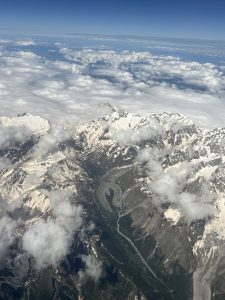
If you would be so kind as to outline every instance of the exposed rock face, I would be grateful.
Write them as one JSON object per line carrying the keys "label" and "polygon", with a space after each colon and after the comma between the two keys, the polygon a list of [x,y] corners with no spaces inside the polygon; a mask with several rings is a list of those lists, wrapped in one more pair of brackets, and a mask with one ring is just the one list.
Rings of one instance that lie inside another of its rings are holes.
{"label": "exposed rock face", "polygon": [[[145,296],[149,299],[222,299],[225,295],[223,266],[225,261],[224,247],[225,233],[224,173],[225,153],[225,129],[209,131],[197,127],[183,115],[166,113],[147,116],[139,116],[115,109],[111,114],[70,131],[60,128],[55,128],[47,121],[35,116],[25,114],[12,119],[6,118],[0,119],[5,144],[0,143],[0,151],[2,166],[0,174],[1,210],[2,230],[10,237],[8,245],[1,252],[1,290],[0,297],[4,299],[23,297],[30,299],[43,285],[35,255],[29,251],[30,247],[24,247],[24,235],[42,220],[50,228],[57,228],[66,234],[64,254],[58,257],[63,262],[54,266],[45,266],[49,271],[49,275],[43,275],[51,279],[48,288],[52,297],[63,300],[62,289],[66,290],[65,294],[68,298],[75,299],[82,295],[88,299],[88,290],[93,285],[80,282],[81,275],[88,274],[88,280],[93,280],[92,276],[100,276],[101,285],[94,298],[103,297],[107,292],[113,295],[113,299],[138,299]],[[93,260],[81,260],[84,255],[94,255],[101,264],[96,265]],[[85,262],[93,262],[95,272],[84,271]],[[122,286],[125,282],[127,287],[123,298],[119,297]],[[136,271],[143,274],[138,278]],[[110,235],[111,243],[106,235]]]}

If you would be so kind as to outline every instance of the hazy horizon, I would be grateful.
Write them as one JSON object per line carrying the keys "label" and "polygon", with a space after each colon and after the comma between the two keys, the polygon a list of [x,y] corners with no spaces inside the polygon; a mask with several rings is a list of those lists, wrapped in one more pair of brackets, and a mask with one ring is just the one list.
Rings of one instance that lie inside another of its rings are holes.
{"label": "hazy horizon", "polygon": [[0,20],[0,28],[4,28],[12,31],[24,30],[28,35],[31,30],[41,33],[54,34],[79,33],[83,34],[85,33],[105,35],[124,35],[147,36],[171,37],[224,40],[225,14],[225,3],[221,1],[217,0],[213,2],[200,0],[180,1],[176,0],[170,1],[163,0],[157,1],[153,0],[151,1],[143,0],[141,3],[135,0],[131,1],[126,0],[122,2],[116,0],[114,2],[99,0],[93,2],[89,0],[83,1],[77,1],[67,0],[66,2],[49,0],[48,2],[41,0],[37,2],[33,0],[23,0],[18,2],[13,0],[1,1]]}

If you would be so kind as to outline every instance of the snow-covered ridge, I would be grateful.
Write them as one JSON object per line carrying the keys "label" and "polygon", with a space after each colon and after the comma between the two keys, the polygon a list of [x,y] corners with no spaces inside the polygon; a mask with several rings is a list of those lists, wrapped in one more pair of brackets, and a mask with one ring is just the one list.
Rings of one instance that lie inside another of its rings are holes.
{"label": "snow-covered ridge", "polygon": [[[86,137],[86,142],[90,151],[105,151],[109,159],[116,158],[123,148],[134,148],[137,152],[142,149],[147,151],[142,156],[142,162],[147,163],[150,178],[147,182],[147,188],[152,185],[151,193],[156,192],[163,203],[163,196],[168,200],[168,194],[172,205],[164,213],[164,217],[174,226],[178,226],[183,214],[188,214],[188,218],[206,218],[202,238],[200,235],[193,248],[193,254],[197,263],[197,268],[193,279],[195,300],[209,300],[212,281],[218,277],[218,269],[225,258],[224,252],[225,232],[224,218],[225,210],[225,173],[224,169],[225,155],[224,145],[225,141],[225,128],[208,130],[196,127],[194,123],[184,116],[179,114],[155,114],[148,116],[143,116],[115,110],[109,115],[105,116],[98,121],[94,121],[79,128],[78,133]],[[157,155],[162,156],[168,154],[163,160],[163,165],[160,165]],[[180,182],[183,187],[179,195],[178,191]],[[179,196],[178,200],[174,202],[174,198]],[[182,174],[187,172],[187,178]],[[153,147],[157,147],[156,153]],[[156,175],[157,180],[153,182]],[[206,219],[208,214],[210,218]]]}
{"label": "snow-covered ridge", "polygon": [[[220,243],[225,241],[224,208],[225,177],[224,166],[225,159],[224,144],[225,129],[220,129],[209,131],[196,127],[194,123],[186,117],[180,114],[161,113],[144,116],[113,108],[111,113],[89,123],[82,124],[69,134],[61,127],[53,129],[48,121],[39,117],[28,114],[20,115],[14,118],[0,117],[0,123],[4,128],[11,127],[26,128],[35,135],[39,136],[24,155],[21,149],[23,143],[17,143],[12,147],[8,145],[3,158],[9,159],[9,164],[3,166],[0,175],[0,192],[5,201],[4,214],[10,212],[11,218],[17,218],[18,208],[20,215],[20,223],[16,225],[12,219],[12,226],[19,226],[20,236],[31,227],[35,231],[48,225],[55,230],[61,223],[62,216],[61,211],[55,222],[54,213],[59,213],[58,200],[54,198],[58,193],[65,192],[76,199],[80,189],[86,188],[87,182],[92,180],[86,171],[86,162],[90,161],[104,169],[134,164],[146,169],[148,175],[140,179],[142,189],[162,211],[162,222],[166,221],[173,226],[191,226],[191,222],[201,219],[205,221],[203,234],[194,245],[193,254],[204,265],[211,253],[208,249],[213,242],[218,246],[213,253],[218,253],[223,257]],[[10,163],[10,147],[15,153],[15,147],[22,153],[19,159]],[[36,250],[26,244],[26,251],[32,250],[32,255],[37,255]],[[200,263],[198,267],[201,274],[205,272]],[[80,209],[75,200],[74,201],[79,216]],[[64,205],[68,208],[71,204],[69,199]],[[160,205],[165,203],[169,206],[164,209]],[[67,228],[61,227],[63,235]],[[40,227],[32,227],[37,222]],[[68,248],[71,242],[65,241]],[[45,224],[47,218],[52,220]],[[56,194],[48,193],[56,190]]]}
{"label": "snow-covered ridge", "polygon": [[79,126],[77,132],[85,134],[89,147],[93,142],[93,147],[104,135],[104,141],[102,138],[101,143],[106,144],[117,142],[122,145],[131,145],[145,140],[149,140],[152,136],[162,135],[168,131],[178,132],[179,130],[181,136],[186,134],[190,135],[190,131],[194,131],[196,133],[199,129],[195,127],[193,122],[188,118],[181,114],[173,113],[175,114],[164,113],[147,115],[145,116],[138,114],[129,113],[125,111],[114,108],[111,114],[106,115],[99,119]]}

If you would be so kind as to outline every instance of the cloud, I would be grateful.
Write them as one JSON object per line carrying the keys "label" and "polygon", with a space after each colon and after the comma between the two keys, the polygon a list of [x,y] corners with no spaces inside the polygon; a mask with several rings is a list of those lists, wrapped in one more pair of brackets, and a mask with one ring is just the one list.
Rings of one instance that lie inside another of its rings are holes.
{"label": "cloud", "polygon": [[29,263],[27,255],[24,253],[18,253],[15,258],[13,262],[13,272],[17,278],[22,279],[28,274],[29,270]]}
{"label": "cloud", "polygon": [[96,282],[98,281],[102,274],[102,262],[97,259],[94,255],[90,254],[88,255],[82,255],[81,258],[85,265],[85,269],[80,271],[79,272],[78,274],[80,282],[82,283],[84,281],[88,278],[90,278]]}
{"label": "cloud", "polygon": [[29,229],[23,236],[23,248],[35,258],[38,267],[42,268],[46,267],[50,265],[56,267],[62,259],[67,253],[68,249],[68,242],[69,244],[68,236],[64,228],[51,220],[47,221],[40,220]]}
{"label": "cloud", "polygon": [[73,239],[74,234],[81,226],[83,222],[81,215],[82,213],[82,206],[71,203],[71,193],[59,190],[54,190],[46,193],[50,200],[52,213],[53,213],[53,218],[49,217],[46,221],[40,220],[33,224],[24,234],[22,238],[23,242],[23,249],[35,258],[38,268],[42,269],[48,266],[56,267],[60,262],[69,252]]}
{"label": "cloud", "polygon": [[200,219],[206,219],[214,215],[216,211],[214,205],[210,202],[207,201],[207,198],[204,198],[204,192],[202,195],[198,196],[188,193],[181,193],[178,197],[177,203],[182,213],[188,221],[192,221]]}
{"label": "cloud", "polygon": [[26,38],[22,40],[17,40],[14,42],[16,45],[23,46],[32,46],[36,45],[35,41],[31,38]]}
{"label": "cloud", "polygon": [[143,163],[147,164],[147,166],[148,174],[154,177],[160,176],[158,175],[163,173],[163,169],[160,162],[160,157],[165,155],[165,153],[157,148],[148,147],[143,149],[138,152],[136,159],[139,163]]}
{"label": "cloud", "polygon": [[152,148],[148,147],[138,152],[137,159],[138,163],[144,163],[147,169],[147,173],[149,177],[148,188],[152,195],[152,202],[156,207],[161,208],[161,205],[166,203],[175,206],[180,212],[187,222],[190,222],[201,219],[207,219],[213,216],[216,212],[214,205],[214,197],[211,192],[207,181],[201,184],[200,192],[194,194],[184,191],[190,182],[194,169],[192,162],[184,162],[174,166],[165,168],[163,166],[163,162],[165,158],[166,151],[156,148]]}
{"label": "cloud", "polygon": [[159,197],[160,203],[166,203],[168,202],[173,203],[175,200],[176,202],[176,195],[178,192],[179,183],[176,177],[171,175],[172,174],[167,174],[161,173],[159,176],[158,174],[158,178],[152,181],[150,185],[151,190],[156,194],[160,196]]}
{"label": "cloud", "polygon": [[56,150],[59,143],[61,143],[71,138],[72,137],[72,133],[64,128],[63,126],[59,125],[54,125],[56,126],[52,126],[51,130],[46,134],[45,135],[41,135],[37,144],[35,145],[34,152],[35,155],[43,155]]}
{"label": "cloud", "polygon": [[[11,45],[26,46],[32,46],[36,45],[36,42],[31,38],[26,38],[22,39],[7,39],[9,40],[4,39],[0,40],[0,45],[9,45],[13,46]],[[1,27],[0,29],[1,31]]]}
{"label": "cloud", "polygon": [[0,149],[6,149],[7,147],[15,145],[17,142],[21,142],[25,141],[29,136],[30,138],[32,134],[28,128],[21,126],[4,126],[0,124]]}
{"label": "cloud", "polygon": [[[170,114],[166,113],[158,114],[145,115],[135,114],[130,114],[125,111],[117,109],[117,107],[111,106],[112,110],[111,114],[105,116],[100,120],[100,124],[103,130],[107,131],[110,138],[117,141],[121,146],[127,146],[131,145],[138,144],[145,141],[152,141],[153,143],[157,143],[157,140],[164,137],[164,135],[166,139],[167,132],[172,130],[175,134],[176,133],[183,130],[188,126],[192,126],[193,122],[184,116],[179,114],[174,114],[171,116]],[[153,150],[150,147],[148,151]]]}
{"label": "cloud", "polygon": [[4,259],[5,256],[9,247],[12,245],[15,239],[16,235],[15,236],[15,231],[17,224],[13,219],[7,216],[4,216],[0,218],[0,233],[1,231],[0,240],[0,260]]}
{"label": "cloud", "polygon": [[59,190],[54,190],[52,191],[47,193],[47,194],[51,201],[51,205],[53,213],[56,217],[56,221],[66,228],[67,231],[72,233],[76,230],[81,227],[83,221],[81,216],[82,212],[82,207],[71,202],[71,198],[72,196],[70,192],[63,191]]}
{"label": "cloud", "polygon": [[121,146],[130,145],[136,144],[142,141],[151,139],[163,133],[163,129],[157,121],[155,123],[150,126],[144,127],[146,126],[139,128],[141,129],[134,130],[131,128],[124,128],[124,129],[119,126],[114,126],[108,122],[108,126],[110,129],[111,138],[117,141]]}
{"label": "cloud", "polygon": [[[7,44],[2,43],[2,48],[0,52],[0,97],[2,114],[13,115],[26,111],[43,116],[55,123],[74,125],[73,124],[93,119],[101,115],[104,108],[102,104],[108,102],[119,106],[131,112],[145,113],[160,112],[177,112],[185,114],[197,122],[200,126],[209,127],[222,127],[225,120],[225,105],[223,100],[225,93],[225,78],[223,68],[211,63],[201,63],[194,61],[185,61],[177,57],[152,55],[148,52],[120,51],[94,49],[83,49],[79,51],[70,49],[65,45],[57,44],[58,49],[55,59],[49,60],[46,56],[37,55],[29,50],[8,50],[7,45],[14,42],[10,40]],[[36,43],[37,48],[34,52],[38,53],[38,42],[31,40],[26,40],[19,43],[24,44]],[[56,57],[59,53],[62,57],[59,62]]]}

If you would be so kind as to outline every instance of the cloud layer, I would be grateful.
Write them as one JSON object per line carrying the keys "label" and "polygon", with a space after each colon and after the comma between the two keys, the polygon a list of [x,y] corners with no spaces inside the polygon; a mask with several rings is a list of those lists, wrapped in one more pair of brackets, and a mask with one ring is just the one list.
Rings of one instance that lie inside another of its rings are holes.
{"label": "cloud layer", "polygon": [[[68,123],[75,123],[92,119],[101,115],[105,103],[115,104],[124,108],[129,111],[142,113],[159,112],[165,111],[170,112],[179,112],[187,115],[196,121],[199,125],[209,127],[223,127],[225,119],[225,105],[223,100],[225,95],[225,83],[224,68],[210,63],[201,63],[194,61],[184,61],[177,57],[169,56],[157,56],[147,52],[122,51],[94,49],[73,50],[64,45],[59,43],[53,46],[58,48],[58,53],[64,58],[59,60],[57,56],[51,60],[41,54],[37,55],[38,51],[38,42],[29,39],[21,41],[0,41],[0,90],[1,114],[16,114],[26,111],[41,115],[55,122]],[[18,48],[9,48],[10,43],[19,44]],[[25,48],[26,44],[37,48],[34,54],[31,50],[36,48]]]}

